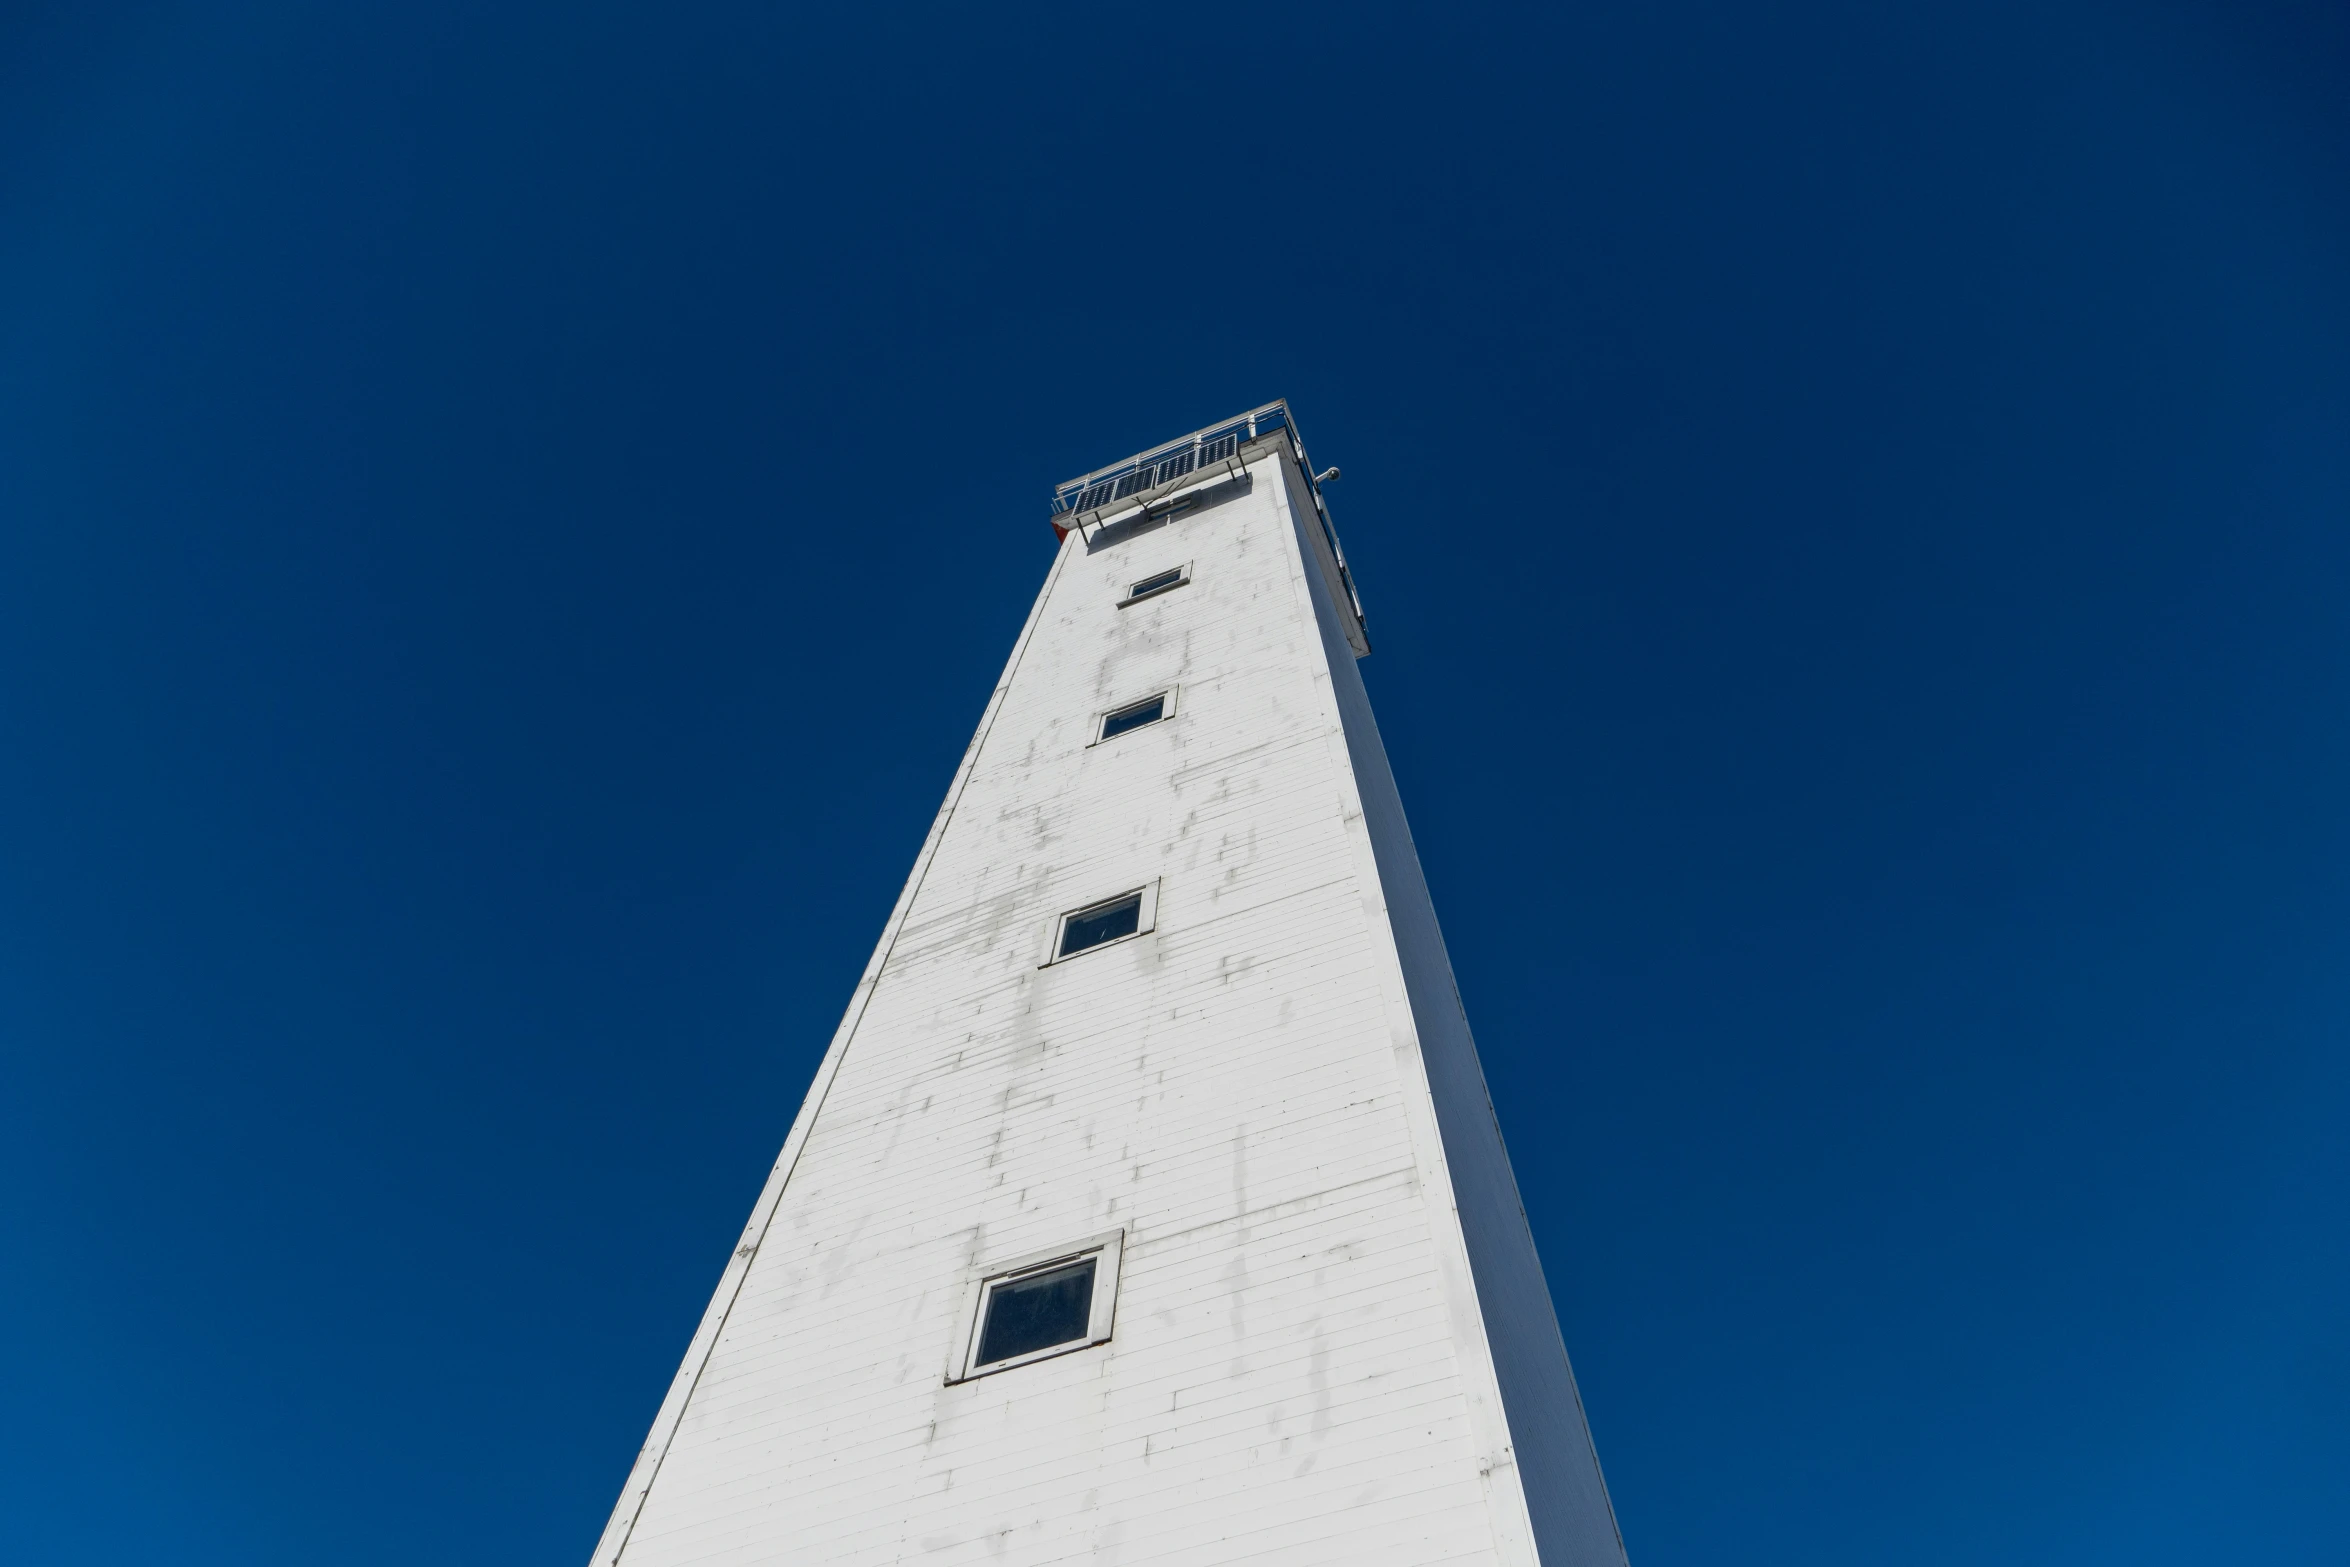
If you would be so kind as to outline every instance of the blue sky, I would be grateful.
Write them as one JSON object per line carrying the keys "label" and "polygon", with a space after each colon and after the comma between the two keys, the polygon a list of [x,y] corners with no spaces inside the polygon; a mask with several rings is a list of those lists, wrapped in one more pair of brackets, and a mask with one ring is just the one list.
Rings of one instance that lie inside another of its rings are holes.
{"label": "blue sky", "polygon": [[1048,563],[1051,483],[1274,395],[1294,401],[1358,571],[1378,650],[1366,665],[1636,1563],[2338,1563],[2350,1549],[2350,1168],[2350,725],[2350,21],[2322,3],[1131,9],[408,4],[18,5],[0,19],[0,1324],[0,1487],[19,1561],[579,1563],[594,1538]]}

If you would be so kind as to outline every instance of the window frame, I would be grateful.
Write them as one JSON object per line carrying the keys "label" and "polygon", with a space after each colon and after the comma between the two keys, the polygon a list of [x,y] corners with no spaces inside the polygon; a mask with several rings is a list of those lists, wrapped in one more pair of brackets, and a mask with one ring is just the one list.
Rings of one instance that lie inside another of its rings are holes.
{"label": "window frame", "polygon": [[[945,1381],[949,1386],[1098,1346],[1112,1339],[1125,1231],[1119,1229],[1062,1247],[995,1260],[973,1269],[966,1287],[959,1332],[952,1349]],[[996,1287],[1089,1258],[1096,1260],[1086,1336],[995,1362],[975,1363],[983,1335],[987,1308]]]}
{"label": "window frame", "polygon": [[[1128,735],[1169,722],[1176,717],[1180,709],[1180,685],[1170,684],[1164,688],[1117,704],[1093,715],[1093,738],[1087,742],[1087,749],[1113,742]],[[1155,698],[1163,700],[1164,706],[1158,718],[1122,731],[1115,735],[1104,735],[1103,730],[1110,719],[1147,703]]]}
{"label": "window frame", "polygon": [[[1144,884],[1091,900],[1061,912],[1048,923],[1044,952],[1039,967],[1047,967],[1085,957],[1154,933],[1159,881],[1155,877]],[[1130,896],[1139,897],[1136,931],[1063,955],[1059,950],[1069,921],[1121,901]]]}
{"label": "window frame", "polygon": [[[1129,581],[1125,595],[1116,604],[1119,609],[1160,597],[1191,584],[1193,573],[1193,562],[1185,561],[1176,566],[1148,573],[1142,578]],[[1157,577],[1165,575],[1169,569],[1179,573],[1177,580],[1143,593],[1134,592],[1135,588]]]}

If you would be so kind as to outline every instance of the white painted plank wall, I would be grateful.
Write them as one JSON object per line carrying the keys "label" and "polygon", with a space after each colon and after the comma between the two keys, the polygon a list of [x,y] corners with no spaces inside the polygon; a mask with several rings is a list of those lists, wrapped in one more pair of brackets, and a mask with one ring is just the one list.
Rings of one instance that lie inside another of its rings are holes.
{"label": "white painted plank wall", "polygon": [[[770,1190],[596,1558],[633,1567],[730,1563],[1410,1563],[1531,1561],[1533,1551],[1412,1016],[1339,707],[1352,659],[1333,678],[1310,564],[1277,454],[1222,503],[1118,543],[1067,542],[911,892],[785,1155],[789,1178]],[[1111,1343],[957,1385],[944,1384],[975,1267],[1124,1228],[1127,1246]],[[1053,916],[1158,877],[1154,933],[1040,969]],[[1098,713],[1180,682],[1175,718],[1090,746]],[[1120,611],[1124,584],[1188,559],[1193,583]]]}

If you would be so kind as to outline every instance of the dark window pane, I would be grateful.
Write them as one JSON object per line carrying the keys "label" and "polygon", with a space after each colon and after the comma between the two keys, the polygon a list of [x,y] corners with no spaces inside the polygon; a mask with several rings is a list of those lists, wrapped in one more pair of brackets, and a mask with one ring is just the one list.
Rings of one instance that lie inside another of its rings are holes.
{"label": "dark window pane", "polygon": [[990,1293],[977,1364],[990,1364],[1087,1337],[1096,1261],[1089,1257],[1081,1262],[998,1285]]}
{"label": "dark window pane", "polygon": [[1142,598],[1180,584],[1184,577],[1180,567],[1153,576],[1133,584],[1128,595],[1130,600]]}
{"label": "dark window pane", "polygon": [[1165,696],[1159,696],[1106,716],[1103,722],[1101,738],[1105,740],[1133,729],[1159,721],[1165,714]]}
{"label": "dark window pane", "polygon": [[1059,954],[1065,956],[1135,933],[1139,924],[1140,893],[1068,917],[1065,925]]}

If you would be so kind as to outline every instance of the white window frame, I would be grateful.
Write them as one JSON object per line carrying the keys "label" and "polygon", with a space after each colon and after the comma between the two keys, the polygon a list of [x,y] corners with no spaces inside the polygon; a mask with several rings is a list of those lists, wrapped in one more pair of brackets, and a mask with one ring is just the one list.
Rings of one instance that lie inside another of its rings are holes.
{"label": "white window frame", "polygon": [[[1077,959],[1153,934],[1160,881],[1154,878],[1145,884],[1091,900],[1059,914],[1049,924],[1040,968]],[[1069,920],[1134,895],[1139,895],[1138,922],[1136,931],[1062,956],[1059,950]]]}
{"label": "white window frame", "polygon": [[[1126,596],[1119,600],[1116,607],[1123,608],[1163,596],[1191,583],[1194,563],[1186,561],[1172,568],[1161,568],[1129,581]],[[1133,590],[1136,585],[1165,574],[1168,569],[1180,572],[1179,580],[1137,595]]]}
{"label": "white window frame", "polygon": [[[959,1333],[952,1350],[945,1380],[949,1386],[1097,1346],[1112,1338],[1125,1232],[1121,1229],[1067,1246],[995,1261],[974,1269],[966,1289]],[[1090,1257],[1096,1264],[1086,1336],[985,1365],[976,1364],[987,1307],[996,1287],[1063,1265],[1080,1262]]]}
{"label": "white window frame", "polygon": [[[1096,713],[1093,724],[1094,738],[1088,742],[1087,748],[1112,742],[1130,734],[1171,721],[1179,711],[1180,686],[1172,684],[1156,692],[1149,692]],[[1152,700],[1154,696],[1163,699],[1164,707],[1159,718],[1116,735],[1104,737],[1103,730],[1109,718]]]}

